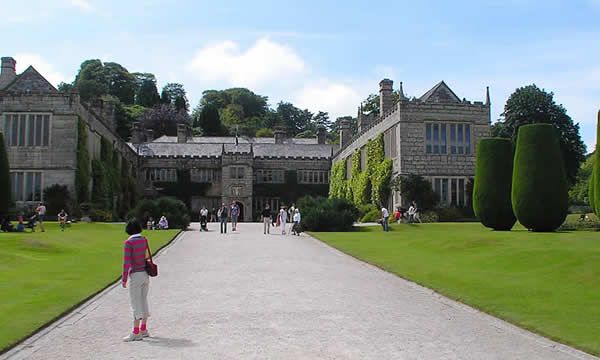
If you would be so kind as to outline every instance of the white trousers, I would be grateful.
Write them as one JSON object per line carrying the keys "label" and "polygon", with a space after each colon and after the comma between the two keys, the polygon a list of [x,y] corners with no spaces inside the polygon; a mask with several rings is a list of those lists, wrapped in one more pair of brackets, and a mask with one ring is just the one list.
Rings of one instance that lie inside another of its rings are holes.
{"label": "white trousers", "polygon": [[129,274],[128,289],[129,287],[130,301],[131,307],[134,320],[146,318],[150,316],[147,299],[149,288],[149,275],[144,271],[142,272],[134,272]]}

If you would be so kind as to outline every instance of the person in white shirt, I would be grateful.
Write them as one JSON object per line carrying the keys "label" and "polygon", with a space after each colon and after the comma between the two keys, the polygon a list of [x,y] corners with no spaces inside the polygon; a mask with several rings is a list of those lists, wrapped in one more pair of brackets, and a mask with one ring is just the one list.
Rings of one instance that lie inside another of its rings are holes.
{"label": "person in white shirt", "polygon": [[388,224],[389,214],[388,210],[384,207],[383,206],[381,210],[382,214],[382,223],[384,231],[387,232],[388,230]]}
{"label": "person in white shirt", "polygon": [[292,234],[299,236],[300,232],[301,232],[300,227],[301,216],[300,213],[298,209],[295,209],[294,211],[293,220],[294,224],[292,228]]}
{"label": "person in white shirt", "polygon": [[414,223],[414,218],[416,211],[415,207],[411,204],[408,211],[409,218],[408,221],[410,223]]}
{"label": "person in white shirt", "polygon": [[282,235],[284,235],[286,234],[285,229],[287,218],[287,211],[286,211],[284,206],[282,206],[279,213]]}

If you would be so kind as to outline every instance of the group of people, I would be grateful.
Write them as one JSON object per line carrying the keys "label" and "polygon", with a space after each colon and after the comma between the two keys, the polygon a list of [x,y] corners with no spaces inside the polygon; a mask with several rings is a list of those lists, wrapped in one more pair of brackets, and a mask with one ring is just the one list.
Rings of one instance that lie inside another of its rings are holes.
{"label": "group of people", "polygon": [[200,211],[200,231],[208,231],[208,224],[209,220],[212,222],[218,220],[220,224],[220,234],[227,234],[227,225],[229,221],[231,221],[232,231],[237,231],[237,226],[239,217],[241,213],[240,207],[234,199],[229,207],[223,202],[221,206],[218,210],[213,209],[211,212],[203,205]]}
{"label": "group of people", "polygon": [[[35,232],[35,228],[39,223],[40,231],[45,233],[44,222],[47,210],[45,205],[40,201],[36,207],[32,216],[28,219],[27,223],[24,223],[24,214],[22,211],[17,217],[17,226],[15,227],[9,219],[8,217],[4,217],[1,222],[1,230],[5,232],[23,232],[27,229],[31,229],[32,232]],[[57,220],[62,231],[65,231],[66,226],[70,223],[67,212],[63,209],[57,214]]]}
{"label": "group of people", "polygon": [[167,218],[163,215],[159,220],[157,224],[153,218],[154,217],[149,217],[146,226],[148,230],[168,230],[169,226]]}
{"label": "group of people", "polygon": [[[415,222],[421,223],[420,215],[419,214],[419,210],[415,201],[412,201],[407,212],[404,214],[402,213],[400,208],[396,206],[396,210],[394,213],[394,218],[399,225],[402,218],[408,218],[408,223],[417,223]],[[388,224],[389,218],[389,214],[388,210],[384,207],[382,207],[381,212],[381,218],[380,222],[385,232],[389,230]]]}
{"label": "group of people", "polygon": [[293,204],[288,210],[286,206],[282,205],[274,217],[268,202],[261,213],[261,222],[263,222],[263,230],[264,234],[270,234],[270,227],[272,226],[281,227],[281,234],[286,235],[286,225],[289,219],[293,221],[289,234],[298,235],[301,233],[301,215],[299,209]]}

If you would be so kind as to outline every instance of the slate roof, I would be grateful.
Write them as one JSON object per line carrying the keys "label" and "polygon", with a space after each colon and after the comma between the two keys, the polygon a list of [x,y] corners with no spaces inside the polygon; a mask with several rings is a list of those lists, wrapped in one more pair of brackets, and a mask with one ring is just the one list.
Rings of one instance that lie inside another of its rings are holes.
{"label": "slate roof", "polygon": [[331,158],[333,148],[338,145],[324,144],[291,144],[259,143],[254,144],[246,143],[240,143],[237,145],[230,143],[192,143],[156,142],[157,141],[137,145],[129,144],[139,155],[152,157],[156,156],[161,157],[183,157],[187,156],[194,157],[220,157],[223,153],[223,148],[228,153],[249,153],[252,151],[254,157],[269,158],[269,157],[276,158],[280,157],[287,158]]}
{"label": "slate roof", "polygon": [[431,89],[418,99],[423,102],[448,103],[461,103],[460,99],[447,85],[444,81],[437,84]]}
{"label": "slate roof", "polygon": [[[188,139],[186,143],[202,143],[235,144],[235,137],[193,137]],[[238,137],[238,144],[275,144],[275,140],[274,137],[242,137]],[[317,138],[285,138],[283,142],[285,144],[318,144]],[[152,141],[154,143],[158,142],[163,143],[177,143],[177,136],[162,136]]]}

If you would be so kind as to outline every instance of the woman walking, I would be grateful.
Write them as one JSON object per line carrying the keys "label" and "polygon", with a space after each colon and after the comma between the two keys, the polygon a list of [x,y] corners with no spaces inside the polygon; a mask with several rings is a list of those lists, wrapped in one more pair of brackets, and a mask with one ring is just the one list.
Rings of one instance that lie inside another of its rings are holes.
{"label": "woman walking", "polygon": [[282,233],[282,235],[285,235],[286,233],[285,229],[286,225],[287,217],[287,212],[285,208],[285,206],[281,206],[281,208],[279,214],[280,221]]}
{"label": "woman walking", "polygon": [[133,315],[133,331],[127,336],[122,339],[126,342],[141,340],[145,337],[150,336],[147,329],[147,321],[149,316],[148,303],[147,299],[149,287],[149,277],[145,269],[146,258],[146,254],[148,247],[147,239],[141,235],[142,228],[136,220],[129,220],[126,226],[126,233],[131,236],[125,241],[124,250],[122,282],[122,287],[126,289],[129,285],[130,302]]}

